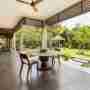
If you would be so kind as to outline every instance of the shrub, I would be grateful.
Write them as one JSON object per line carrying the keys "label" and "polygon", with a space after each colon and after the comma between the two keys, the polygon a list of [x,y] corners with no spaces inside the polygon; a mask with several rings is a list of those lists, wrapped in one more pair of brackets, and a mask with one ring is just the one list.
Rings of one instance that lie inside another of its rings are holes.
{"label": "shrub", "polygon": [[85,54],[84,50],[79,50],[81,51],[77,52],[77,54],[81,55],[85,55]]}
{"label": "shrub", "polygon": [[71,58],[71,55],[67,53],[66,53],[62,56],[64,56],[64,60],[67,61]]}

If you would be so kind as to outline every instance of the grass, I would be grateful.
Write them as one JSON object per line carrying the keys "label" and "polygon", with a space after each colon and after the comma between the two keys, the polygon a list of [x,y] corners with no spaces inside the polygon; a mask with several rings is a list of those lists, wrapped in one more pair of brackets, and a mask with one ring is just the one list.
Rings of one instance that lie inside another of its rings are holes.
{"label": "grass", "polygon": [[90,60],[90,50],[83,49],[79,50],[80,49],[74,49],[64,48],[64,54],[65,56],[69,56],[70,58],[75,57],[82,58],[80,59]]}
{"label": "grass", "polygon": [[[80,49],[74,49],[64,48],[64,51],[65,61],[71,59],[69,58],[76,57],[82,59],[80,60],[85,60],[90,61],[90,50],[83,49],[79,50]],[[80,66],[88,68],[90,67],[90,63],[85,63]]]}
{"label": "grass", "polygon": [[66,61],[75,56],[77,55],[75,54],[79,51],[76,49],[74,49],[64,48],[63,52],[64,56],[64,60]]}
{"label": "grass", "polygon": [[80,66],[88,68],[90,67],[90,63],[86,64],[83,64]]}
{"label": "grass", "polygon": [[78,51],[79,50],[75,49],[64,48],[63,52],[64,50],[64,54],[68,54],[73,57],[74,56],[75,56]]}

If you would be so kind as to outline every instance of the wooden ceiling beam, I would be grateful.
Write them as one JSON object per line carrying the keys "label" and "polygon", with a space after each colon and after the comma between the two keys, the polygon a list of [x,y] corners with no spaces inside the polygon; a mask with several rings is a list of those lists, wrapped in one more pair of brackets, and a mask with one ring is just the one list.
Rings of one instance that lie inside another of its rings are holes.
{"label": "wooden ceiling beam", "polygon": [[29,18],[25,17],[24,20],[24,22],[22,22],[22,25],[27,25],[32,26],[41,27],[42,25],[42,20]]}
{"label": "wooden ceiling beam", "polygon": [[6,36],[6,33],[12,33],[12,34],[17,31],[23,26],[21,25],[27,25],[31,26],[42,27],[42,20],[34,19],[29,18],[25,17],[22,17],[18,23],[12,28],[0,28],[0,34],[5,34]]}
{"label": "wooden ceiling beam", "polygon": [[46,21],[47,25],[52,25],[62,21],[73,17],[79,15],[90,11],[90,0],[81,0],[81,1],[75,4],[64,10],[63,11],[56,14],[51,17],[49,17]]}

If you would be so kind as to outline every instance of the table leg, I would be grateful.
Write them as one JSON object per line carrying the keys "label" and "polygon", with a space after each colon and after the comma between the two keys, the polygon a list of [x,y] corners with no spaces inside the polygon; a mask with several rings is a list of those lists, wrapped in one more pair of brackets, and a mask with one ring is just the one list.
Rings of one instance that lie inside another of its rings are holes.
{"label": "table leg", "polygon": [[51,70],[51,66],[50,68],[47,63],[48,63],[49,57],[47,56],[40,56],[41,65],[42,66],[38,69],[43,71],[50,70]]}
{"label": "table leg", "polygon": [[52,56],[52,65],[56,64],[55,63],[55,56]]}

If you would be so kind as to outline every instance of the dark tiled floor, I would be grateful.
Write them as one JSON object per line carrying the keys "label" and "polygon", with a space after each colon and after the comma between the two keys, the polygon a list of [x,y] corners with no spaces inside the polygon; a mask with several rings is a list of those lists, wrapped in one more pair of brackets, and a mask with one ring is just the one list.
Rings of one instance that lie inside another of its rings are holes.
{"label": "dark tiled floor", "polygon": [[[44,72],[40,73],[42,72],[37,73],[36,69],[35,71],[35,65],[33,68],[31,76],[31,80],[28,81],[28,83],[25,79],[25,73],[27,68],[25,65],[24,71],[22,76],[23,78],[22,82],[21,79],[20,81],[18,76],[16,81],[16,71],[15,67],[16,65],[15,61],[11,57],[11,55],[10,55],[7,53],[8,54],[0,55],[0,90],[90,90],[90,75],[87,73],[80,71],[69,66],[65,64],[64,64],[60,66],[56,65],[52,71],[46,72]],[[19,67],[17,67],[17,72],[19,71]],[[18,64],[20,67],[19,63]]]}
{"label": "dark tiled floor", "polygon": [[4,54],[0,52],[0,90],[16,90],[16,85],[17,87],[16,82],[16,68],[15,70],[16,66],[15,67],[16,64],[16,63],[12,56],[9,52],[4,52]]}
{"label": "dark tiled floor", "polygon": [[49,72],[39,73],[39,76],[34,77],[36,76],[34,74],[33,76],[34,72],[31,77],[32,79],[33,80],[29,81],[30,82],[26,84],[24,80],[22,83],[19,83],[19,89],[17,90],[90,90],[90,84],[89,86],[90,82],[90,75],[86,74],[88,73],[82,72],[73,68],[69,67],[65,65],[62,65],[59,69],[58,71],[56,68],[57,71],[54,70]]}

